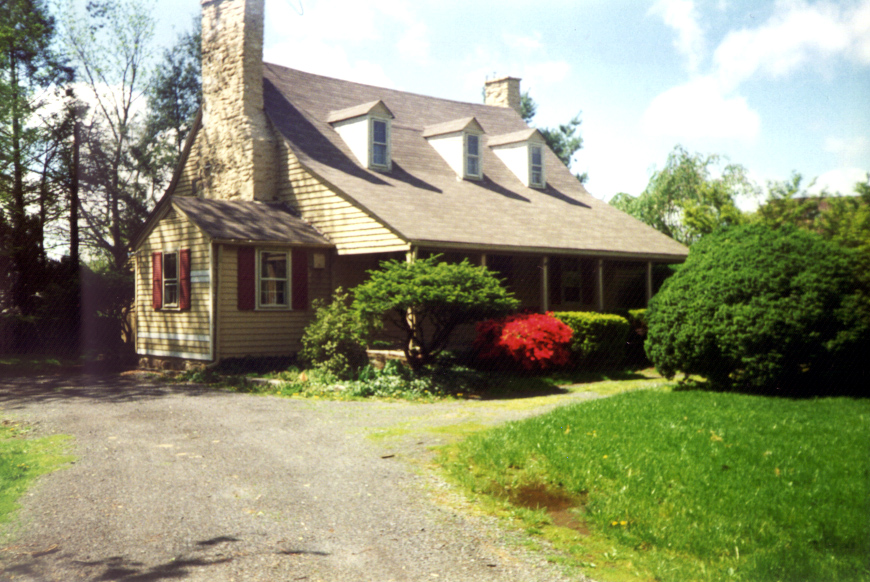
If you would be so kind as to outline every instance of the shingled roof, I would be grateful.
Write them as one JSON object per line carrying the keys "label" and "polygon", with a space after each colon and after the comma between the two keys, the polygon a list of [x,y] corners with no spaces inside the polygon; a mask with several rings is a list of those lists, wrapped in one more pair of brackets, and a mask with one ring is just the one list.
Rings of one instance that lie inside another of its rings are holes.
{"label": "shingled roof", "polygon": [[173,204],[210,238],[214,240],[240,242],[268,242],[285,243],[309,246],[332,246],[330,242],[297,215],[291,207],[283,203],[243,202],[226,201],[187,197],[174,197]]}
{"label": "shingled roof", "polygon": [[[490,138],[532,132],[518,114],[510,108],[458,102],[324,77],[270,64],[264,64],[264,106],[268,116],[305,168],[337,189],[378,220],[411,243],[419,246],[480,247],[496,250],[518,250],[680,260],[687,255],[686,247],[590,195],[573,175],[548,148],[545,155],[547,187],[541,190],[524,186],[487,145]],[[361,165],[329,122],[337,112],[367,107],[380,100],[394,116],[392,123],[392,171],[376,173]],[[483,180],[458,180],[455,173],[424,137],[425,129],[473,117],[486,134],[482,138]]]}

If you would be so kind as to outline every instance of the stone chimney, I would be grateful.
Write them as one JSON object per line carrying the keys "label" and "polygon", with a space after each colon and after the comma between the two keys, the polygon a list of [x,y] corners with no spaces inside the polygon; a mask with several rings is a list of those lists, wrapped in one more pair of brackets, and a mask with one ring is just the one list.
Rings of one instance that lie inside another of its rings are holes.
{"label": "stone chimney", "polygon": [[512,77],[506,76],[485,81],[485,104],[494,106],[509,107],[515,110],[518,114],[522,115],[521,108],[520,79]]}
{"label": "stone chimney", "polygon": [[263,108],[263,62],[264,0],[201,0],[202,14],[202,75],[203,107],[202,128],[198,141],[198,168],[202,186],[199,196],[227,200],[272,200],[275,189],[271,169],[274,156],[274,142]]}

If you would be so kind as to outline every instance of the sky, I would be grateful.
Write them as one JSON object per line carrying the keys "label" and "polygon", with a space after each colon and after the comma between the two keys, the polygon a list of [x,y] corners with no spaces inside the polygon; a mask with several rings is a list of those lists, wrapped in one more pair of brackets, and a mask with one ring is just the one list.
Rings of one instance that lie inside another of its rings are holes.
{"label": "sky", "polygon": [[[662,168],[675,146],[744,166],[761,187],[771,180],[785,180],[795,171],[832,191],[849,192],[870,170],[870,0],[813,1],[715,0],[544,0],[537,2],[514,0],[266,0],[264,61],[328,76],[461,101],[481,102],[483,82],[493,76],[515,75],[539,106],[533,124],[549,128],[580,114],[583,147],[575,156],[572,170],[588,173],[587,190],[599,199],[608,200],[617,193],[641,194],[654,170]],[[199,0],[156,0],[157,42],[168,44],[197,17]]]}

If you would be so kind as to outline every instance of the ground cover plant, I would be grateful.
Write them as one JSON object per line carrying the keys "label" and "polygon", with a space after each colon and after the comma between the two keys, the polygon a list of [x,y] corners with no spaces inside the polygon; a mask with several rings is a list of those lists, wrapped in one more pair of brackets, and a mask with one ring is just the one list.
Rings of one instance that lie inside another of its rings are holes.
{"label": "ground cover plant", "polygon": [[3,419],[0,423],[0,524],[7,522],[17,507],[17,501],[38,476],[54,471],[72,458],[64,454],[64,444],[68,437],[60,435],[35,439],[26,437],[27,429],[23,424]]}
{"label": "ground cover plant", "polygon": [[[807,400],[772,399],[752,395],[695,391],[644,390],[557,409],[548,414],[475,434],[445,450],[441,460],[449,474],[484,501],[495,499],[513,501],[509,508],[537,498],[552,510],[514,509],[531,531],[544,534],[567,552],[573,565],[584,567],[597,580],[706,580],[785,581],[868,580],[870,566],[870,401],[842,398]],[[565,499],[579,507],[565,523],[584,533],[551,525],[558,508],[564,513]]]}

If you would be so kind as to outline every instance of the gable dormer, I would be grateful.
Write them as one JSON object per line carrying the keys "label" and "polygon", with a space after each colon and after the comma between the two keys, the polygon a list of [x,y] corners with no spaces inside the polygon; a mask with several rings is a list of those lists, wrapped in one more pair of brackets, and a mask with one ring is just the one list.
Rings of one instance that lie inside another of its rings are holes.
{"label": "gable dormer", "polygon": [[544,150],[546,143],[541,133],[536,129],[527,129],[521,131],[489,138],[489,146],[493,151],[525,186],[542,189],[546,187],[546,171],[544,163]]}
{"label": "gable dormer", "polygon": [[467,117],[430,126],[425,128],[422,135],[454,171],[459,179],[479,179],[483,178],[482,153],[482,141],[483,129],[474,117]]}
{"label": "gable dormer", "polygon": [[368,169],[386,171],[391,170],[391,121],[395,117],[383,101],[379,100],[344,109],[330,112],[326,121],[331,124],[351,150],[359,162]]}

